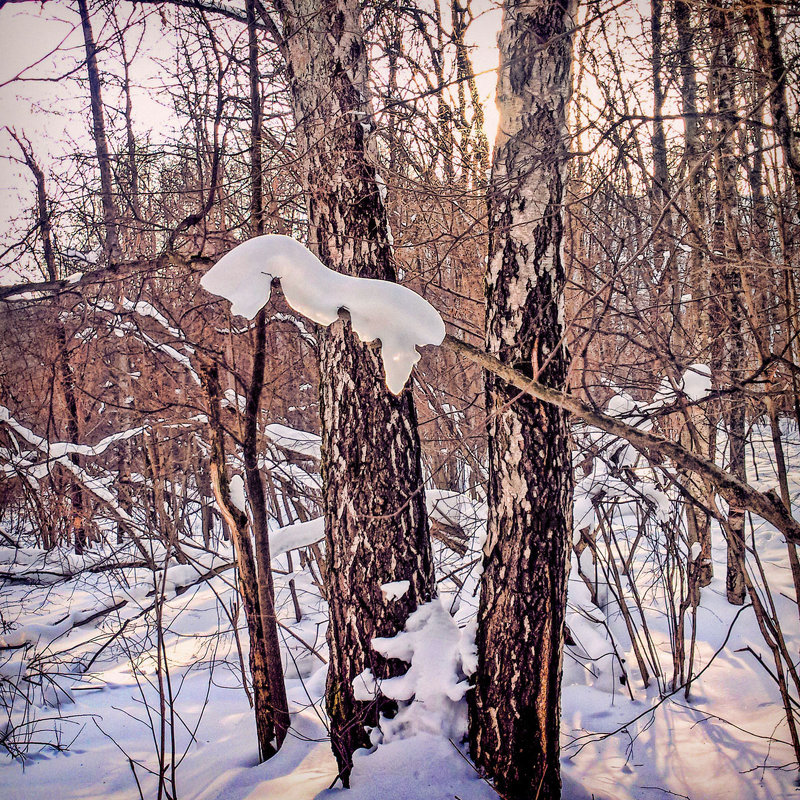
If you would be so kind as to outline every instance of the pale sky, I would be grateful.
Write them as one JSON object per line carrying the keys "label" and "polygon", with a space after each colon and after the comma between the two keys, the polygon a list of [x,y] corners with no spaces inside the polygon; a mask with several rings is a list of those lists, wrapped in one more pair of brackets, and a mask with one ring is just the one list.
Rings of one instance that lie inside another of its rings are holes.
{"label": "pale sky", "polygon": [[[0,128],[10,127],[27,136],[32,143],[37,159],[44,168],[58,170],[59,159],[77,149],[90,149],[89,130],[90,122],[88,89],[66,74],[78,67],[77,76],[83,79],[83,40],[77,11],[67,4],[8,4],[0,12]],[[497,60],[496,38],[501,15],[493,0],[475,0],[473,12],[477,18],[468,31],[468,43],[475,46],[471,54],[486,118],[486,131],[491,143],[498,125],[494,101]],[[32,206],[33,188],[30,173],[26,167],[8,159],[8,155],[19,156],[19,149],[5,130],[0,130],[0,226],[6,230],[19,212]],[[157,95],[158,69],[150,59],[138,58],[134,82],[149,87],[134,94],[134,115],[139,131],[156,130],[153,140],[158,141],[172,123],[169,111],[152,99]],[[154,7],[145,7],[144,12],[153,15],[145,42],[147,52],[168,56],[172,45],[169,37],[161,34],[161,22]],[[131,13],[141,15],[143,7],[119,2],[117,14],[124,19]],[[100,18],[93,20],[95,39],[100,43],[109,32],[102,30]],[[99,54],[101,70],[107,71],[115,65]],[[0,275],[0,283],[14,277]],[[449,15],[449,4],[444,3],[444,12]]]}

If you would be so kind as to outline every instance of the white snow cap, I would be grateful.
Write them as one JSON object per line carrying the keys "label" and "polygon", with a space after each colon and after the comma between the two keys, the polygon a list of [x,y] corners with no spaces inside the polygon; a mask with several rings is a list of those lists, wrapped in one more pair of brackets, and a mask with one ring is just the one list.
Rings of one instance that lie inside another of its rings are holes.
{"label": "white snow cap", "polygon": [[432,305],[410,289],[390,282],[342,275],[327,268],[305,247],[291,238],[280,235],[264,235],[240,244],[220,259],[202,278],[201,284],[206,290],[230,300],[232,312],[252,319],[270,298],[272,279],[280,279],[283,292],[291,307],[317,323],[327,326],[336,321],[340,308],[349,312],[353,329],[363,342],[380,339],[387,386],[395,395],[401,392],[419,355],[416,346],[440,345],[446,332],[442,318]]}
{"label": "white snow cap", "polygon": [[246,505],[244,485],[244,481],[240,475],[233,475],[229,482],[230,500],[237,509],[243,513],[246,513]]}
{"label": "white snow cap", "polygon": [[711,393],[712,387],[711,370],[708,365],[700,363],[696,363],[689,366],[683,375],[681,388],[684,394],[691,400],[696,402],[702,400]]}
{"label": "white snow cap", "polygon": [[320,517],[309,521],[296,523],[282,527],[270,533],[270,544],[271,558],[274,559],[290,551],[311,545],[321,541],[325,537],[324,518]]}
{"label": "white snow cap", "polygon": [[408,591],[410,587],[410,581],[406,580],[402,580],[400,581],[388,582],[381,585],[380,587],[384,601],[389,602],[403,597]]}

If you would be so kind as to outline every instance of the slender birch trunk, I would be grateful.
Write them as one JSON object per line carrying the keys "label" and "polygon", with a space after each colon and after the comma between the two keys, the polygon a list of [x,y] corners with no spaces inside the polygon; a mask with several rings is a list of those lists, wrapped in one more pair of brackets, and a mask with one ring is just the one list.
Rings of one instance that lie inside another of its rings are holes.
{"label": "slender birch trunk", "polygon": [[[738,233],[738,211],[736,205],[736,159],[732,151],[732,134],[737,124],[733,72],[736,67],[732,11],[720,6],[711,10],[710,25],[713,48],[711,64],[710,90],[716,105],[715,169],[717,181],[717,193],[714,224],[714,253],[723,258],[719,272],[723,296],[721,314],[725,323],[725,358],[732,383],[741,379],[748,363],[744,335],[745,299],[742,284],[742,270],[743,252]],[[731,507],[729,512],[728,527],[726,587],[729,603],[743,605],[746,594],[744,571],[744,509]],[[741,480],[746,482],[745,444],[746,430],[746,407],[742,394],[736,391],[723,409],[728,436],[729,470]]]}
{"label": "slender birch trunk", "polygon": [[[700,134],[697,75],[694,59],[696,40],[690,5],[682,0],[676,0],[673,11],[678,38],[678,55],[681,78],[681,109],[684,125],[684,156],[686,173],[691,176],[687,188],[687,198],[690,248],[687,283],[696,288],[693,302],[697,309],[695,350],[705,359],[709,344],[709,277],[705,251],[707,247],[704,234],[706,209],[704,190],[707,178]],[[689,572],[700,588],[709,585],[713,576],[711,521],[707,513],[698,504],[686,503],[686,511],[689,546],[697,542],[701,545],[700,563]],[[707,458],[712,456],[714,423],[709,409],[688,410],[698,435],[700,454]],[[689,472],[686,478],[688,491],[695,497],[703,496],[701,481]],[[687,429],[682,435],[682,442],[687,447],[692,447],[692,437]]]}

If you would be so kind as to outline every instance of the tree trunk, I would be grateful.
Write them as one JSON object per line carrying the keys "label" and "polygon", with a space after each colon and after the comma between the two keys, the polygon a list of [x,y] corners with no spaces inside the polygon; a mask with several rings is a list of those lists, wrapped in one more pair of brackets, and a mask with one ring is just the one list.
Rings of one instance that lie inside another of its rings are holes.
{"label": "tree trunk", "polygon": [[[356,701],[352,680],[368,667],[378,680],[402,673],[402,663],[385,660],[371,649],[374,636],[392,636],[403,628],[410,613],[434,595],[435,587],[424,497],[416,414],[409,386],[397,397],[386,389],[381,359],[375,348],[360,342],[346,321],[339,321],[320,334],[323,503],[326,535],[327,587],[330,616],[328,639],[330,655],[326,699],[333,747],[345,786],[349,784],[353,750],[369,744],[364,725],[374,725],[385,702],[379,693],[373,702]],[[309,220],[309,245],[327,267],[352,276],[396,280],[385,206],[376,172],[371,133],[374,127],[368,95],[366,53],[357,0],[293,0],[280,7],[287,67],[299,152],[304,153],[299,176],[306,195]],[[411,586],[402,598],[386,603],[380,588],[383,583],[407,579]]]}
{"label": "tree trunk", "polygon": [[262,621],[256,564],[249,532],[247,515],[232,502],[225,460],[224,431],[220,416],[221,390],[216,366],[201,370],[201,379],[207,396],[209,411],[209,431],[211,443],[210,478],[219,509],[228,528],[235,551],[241,597],[244,606],[250,641],[249,659],[253,689],[259,760],[264,761],[276,753],[286,729],[281,718],[279,693],[285,691],[281,682],[277,697],[273,690],[274,678],[270,670],[271,642],[267,640]]}
{"label": "tree trunk", "polygon": [[275,750],[279,749],[285,738],[290,722],[280,650],[271,562],[266,499],[258,462],[258,443],[257,438],[261,391],[264,379],[266,327],[265,312],[263,308],[257,316],[256,322],[254,364],[246,400],[243,454],[248,502],[250,507],[257,569],[257,582],[258,604],[263,636],[271,702],[270,711],[275,732]]}
{"label": "tree trunk", "polygon": [[744,11],[756,49],[758,66],[761,72],[768,77],[770,83],[769,102],[776,136],[780,142],[786,164],[790,172],[799,204],[800,202],[800,149],[797,136],[792,125],[792,119],[787,99],[787,81],[789,74],[783,56],[774,8],[774,0],[759,0],[759,2],[747,3]]}
{"label": "tree trunk", "polygon": [[674,234],[673,215],[670,206],[671,198],[666,135],[664,121],[665,90],[662,83],[663,47],[662,23],[663,11],[663,0],[651,0],[651,61],[653,88],[653,136],[651,141],[653,160],[653,179],[650,193],[653,230],[654,273],[658,281],[658,300],[653,328],[663,336],[663,344],[670,354],[669,359],[673,360],[675,352],[680,352],[682,341],[681,305],[680,300],[682,292],[673,244]]}
{"label": "tree trunk", "polygon": [[202,532],[203,546],[207,549],[211,547],[213,535],[213,510],[211,494],[213,490],[211,484],[206,463],[201,451],[198,448],[197,469],[197,484],[200,497],[202,522]]}
{"label": "tree trunk", "polygon": [[[725,255],[717,275],[724,292],[721,313],[728,325],[724,333],[729,381],[733,384],[742,378],[747,365],[747,356],[743,329],[745,312],[741,273],[743,253],[738,233],[738,213],[736,205],[736,159],[732,151],[732,134],[737,123],[734,94],[733,75],[735,61],[733,21],[730,10],[719,7],[711,10],[710,21],[713,47],[711,67],[710,91],[716,104],[715,168],[717,180],[717,194],[714,223],[715,231],[714,252]],[[729,603],[743,605],[746,593],[744,574],[744,510],[733,506],[729,510],[726,585]],[[727,429],[729,450],[729,469],[739,480],[746,481],[745,455],[746,409],[743,395],[736,390],[723,409]]]}
{"label": "tree trunk", "polygon": [[[266,310],[262,309],[256,316],[252,372],[246,398],[243,455],[248,500],[251,512],[256,565],[258,570],[257,585],[261,623],[264,638],[270,697],[272,702],[271,711],[277,750],[283,744],[290,723],[280,650],[272,575],[266,498],[258,463],[258,425],[260,413],[260,399],[264,381],[266,350]],[[263,186],[261,152],[262,115],[258,65],[258,51],[255,23],[255,0],[247,0],[249,71],[251,110],[250,168],[251,190],[250,219],[252,232],[256,235],[264,234]]]}
{"label": "tree trunk", "polygon": [[94,39],[89,16],[87,0],[78,1],[86,54],[86,63],[89,82],[92,119],[92,129],[101,181],[100,195],[103,209],[104,233],[104,249],[108,261],[117,261],[122,259],[117,230],[117,214],[113,199],[111,163],[103,113],[101,81],[96,58],[97,49]]}
{"label": "tree trunk", "polygon": [[[46,190],[45,175],[35,158],[30,142],[19,138],[12,130],[11,135],[20,147],[26,164],[33,174],[36,185],[36,211],[48,280],[54,283],[58,278],[51,219]],[[55,334],[58,350],[58,382],[62,391],[66,416],[65,424],[67,441],[79,445],[80,433],[78,407],[75,380],[65,326],[59,313],[55,323]],[[72,476],[68,477],[71,511],[70,527],[76,554],[82,555],[87,542],[83,490],[78,480]],[[80,467],[82,460],[79,452],[73,452],[67,457],[76,467]]]}
{"label": "tree trunk", "polygon": [[[690,252],[688,265],[687,284],[698,288],[693,301],[698,310],[696,318],[696,341],[692,343],[702,359],[706,356],[709,338],[708,295],[709,279],[704,252],[707,246],[705,240],[705,211],[704,188],[706,181],[705,159],[702,154],[697,99],[697,76],[693,58],[696,45],[689,4],[680,0],[674,3],[674,16],[678,37],[678,54],[681,76],[681,102],[684,127],[684,148],[685,169],[690,178],[687,189]],[[698,564],[692,567],[691,574],[700,588],[709,585],[713,576],[711,521],[708,515],[700,506],[690,502],[685,505],[690,549],[696,541],[701,545],[701,558]],[[709,418],[710,410],[692,408],[687,411],[697,432],[700,454],[707,458],[711,455],[713,422]],[[695,497],[703,496],[701,482],[689,472],[686,477],[688,491]],[[692,439],[688,430],[683,435],[685,446],[692,447]]]}
{"label": "tree trunk", "polygon": [[[470,746],[473,759],[494,778],[497,789],[507,798],[560,798],[561,787],[559,758],[560,690],[571,517],[572,482],[566,413],[520,392],[492,373],[486,380],[489,445],[488,530],[484,553],[477,635],[478,665],[470,707]],[[487,350],[506,364],[555,388],[565,387],[569,357],[563,342],[565,274],[561,259],[562,201],[567,155],[567,105],[571,88],[573,2],[506,0],[499,43],[501,60],[497,94],[500,122],[495,150],[489,201],[490,241],[487,280]]]}

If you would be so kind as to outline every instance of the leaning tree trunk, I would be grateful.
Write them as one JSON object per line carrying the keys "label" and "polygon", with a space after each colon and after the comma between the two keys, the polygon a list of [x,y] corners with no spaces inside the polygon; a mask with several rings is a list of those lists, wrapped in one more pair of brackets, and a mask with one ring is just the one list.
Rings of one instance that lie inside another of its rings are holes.
{"label": "leaning tree trunk", "polygon": [[[320,354],[323,497],[327,555],[327,587],[330,618],[328,637],[330,656],[326,698],[333,748],[344,784],[348,785],[354,750],[369,744],[364,725],[375,725],[384,700],[380,694],[370,702],[356,701],[352,680],[368,667],[378,680],[402,673],[402,663],[383,659],[370,647],[373,636],[392,636],[403,628],[410,613],[434,595],[435,588],[424,496],[416,415],[409,386],[397,397],[386,389],[381,359],[375,348],[360,342],[345,319],[321,333]],[[374,125],[368,97],[366,57],[358,0],[292,0],[281,7],[284,46],[299,152],[304,153],[299,178],[306,194],[309,222],[309,246],[329,268],[354,276],[396,280],[386,212],[370,143]],[[408,579],[410,587],[402,597],[387,603],[380,590],[383,583]]]}
{"label": "leaning tree trunk", "polygon": [[80,13],[86,54],[86,63],[89,82],[92,119],[92,130],[98,162],[101,184],[100,196],[103,210],[105,255],[109,261],[118,261],[121,257],[117,226],[117,215],[113,198],[113,184],[111,168],[111,159],[105,127],[101,88],[102,84],[96,58],[97,48],[92,31],[87,0],[79,0],[78,4]]}
{"label": "leaning tree trunk", "polygon": [[269,759],[276,753],[285,737],[288,724],[286,709],[285,689],[282,679],[277,684],[273,665],[277,643],[264,628],[256,561],[250,536],[247,514],[235,505],[232,498],[226,464],[224,427],[221,420],[221,401],[222,395],[217,368],[212,365],[201,368],[200,373],[208,404],[211,451],[209,463],[210,480],[220,513],[229,529],[237,563],[239,588],[244,608],[250,642],[249,661],[252,680],[259,763]]}
{"label": "leaning tree trunk", "polygon": [[[489,442],[488,531],[484,552],[477,639],[478,665],[470,708],[470,746],[473,759],[493,777],[500,793],[509,798],[556,798],[560,796],[559,741],[561,676],[572,488],[566,413],[523,394],[495,375],[488,374],[486,388]],[[561,258],[562,220],[561,207],[567,157],[567,105],[571,89],[573,2],[506,0],[499,43],[501,62],[497,94],[500,117],[490,188],[490,247],[487,277],[487,350],[504,362],[552,387],[565,387],[569,356],[563,342],[565,274]]]}

